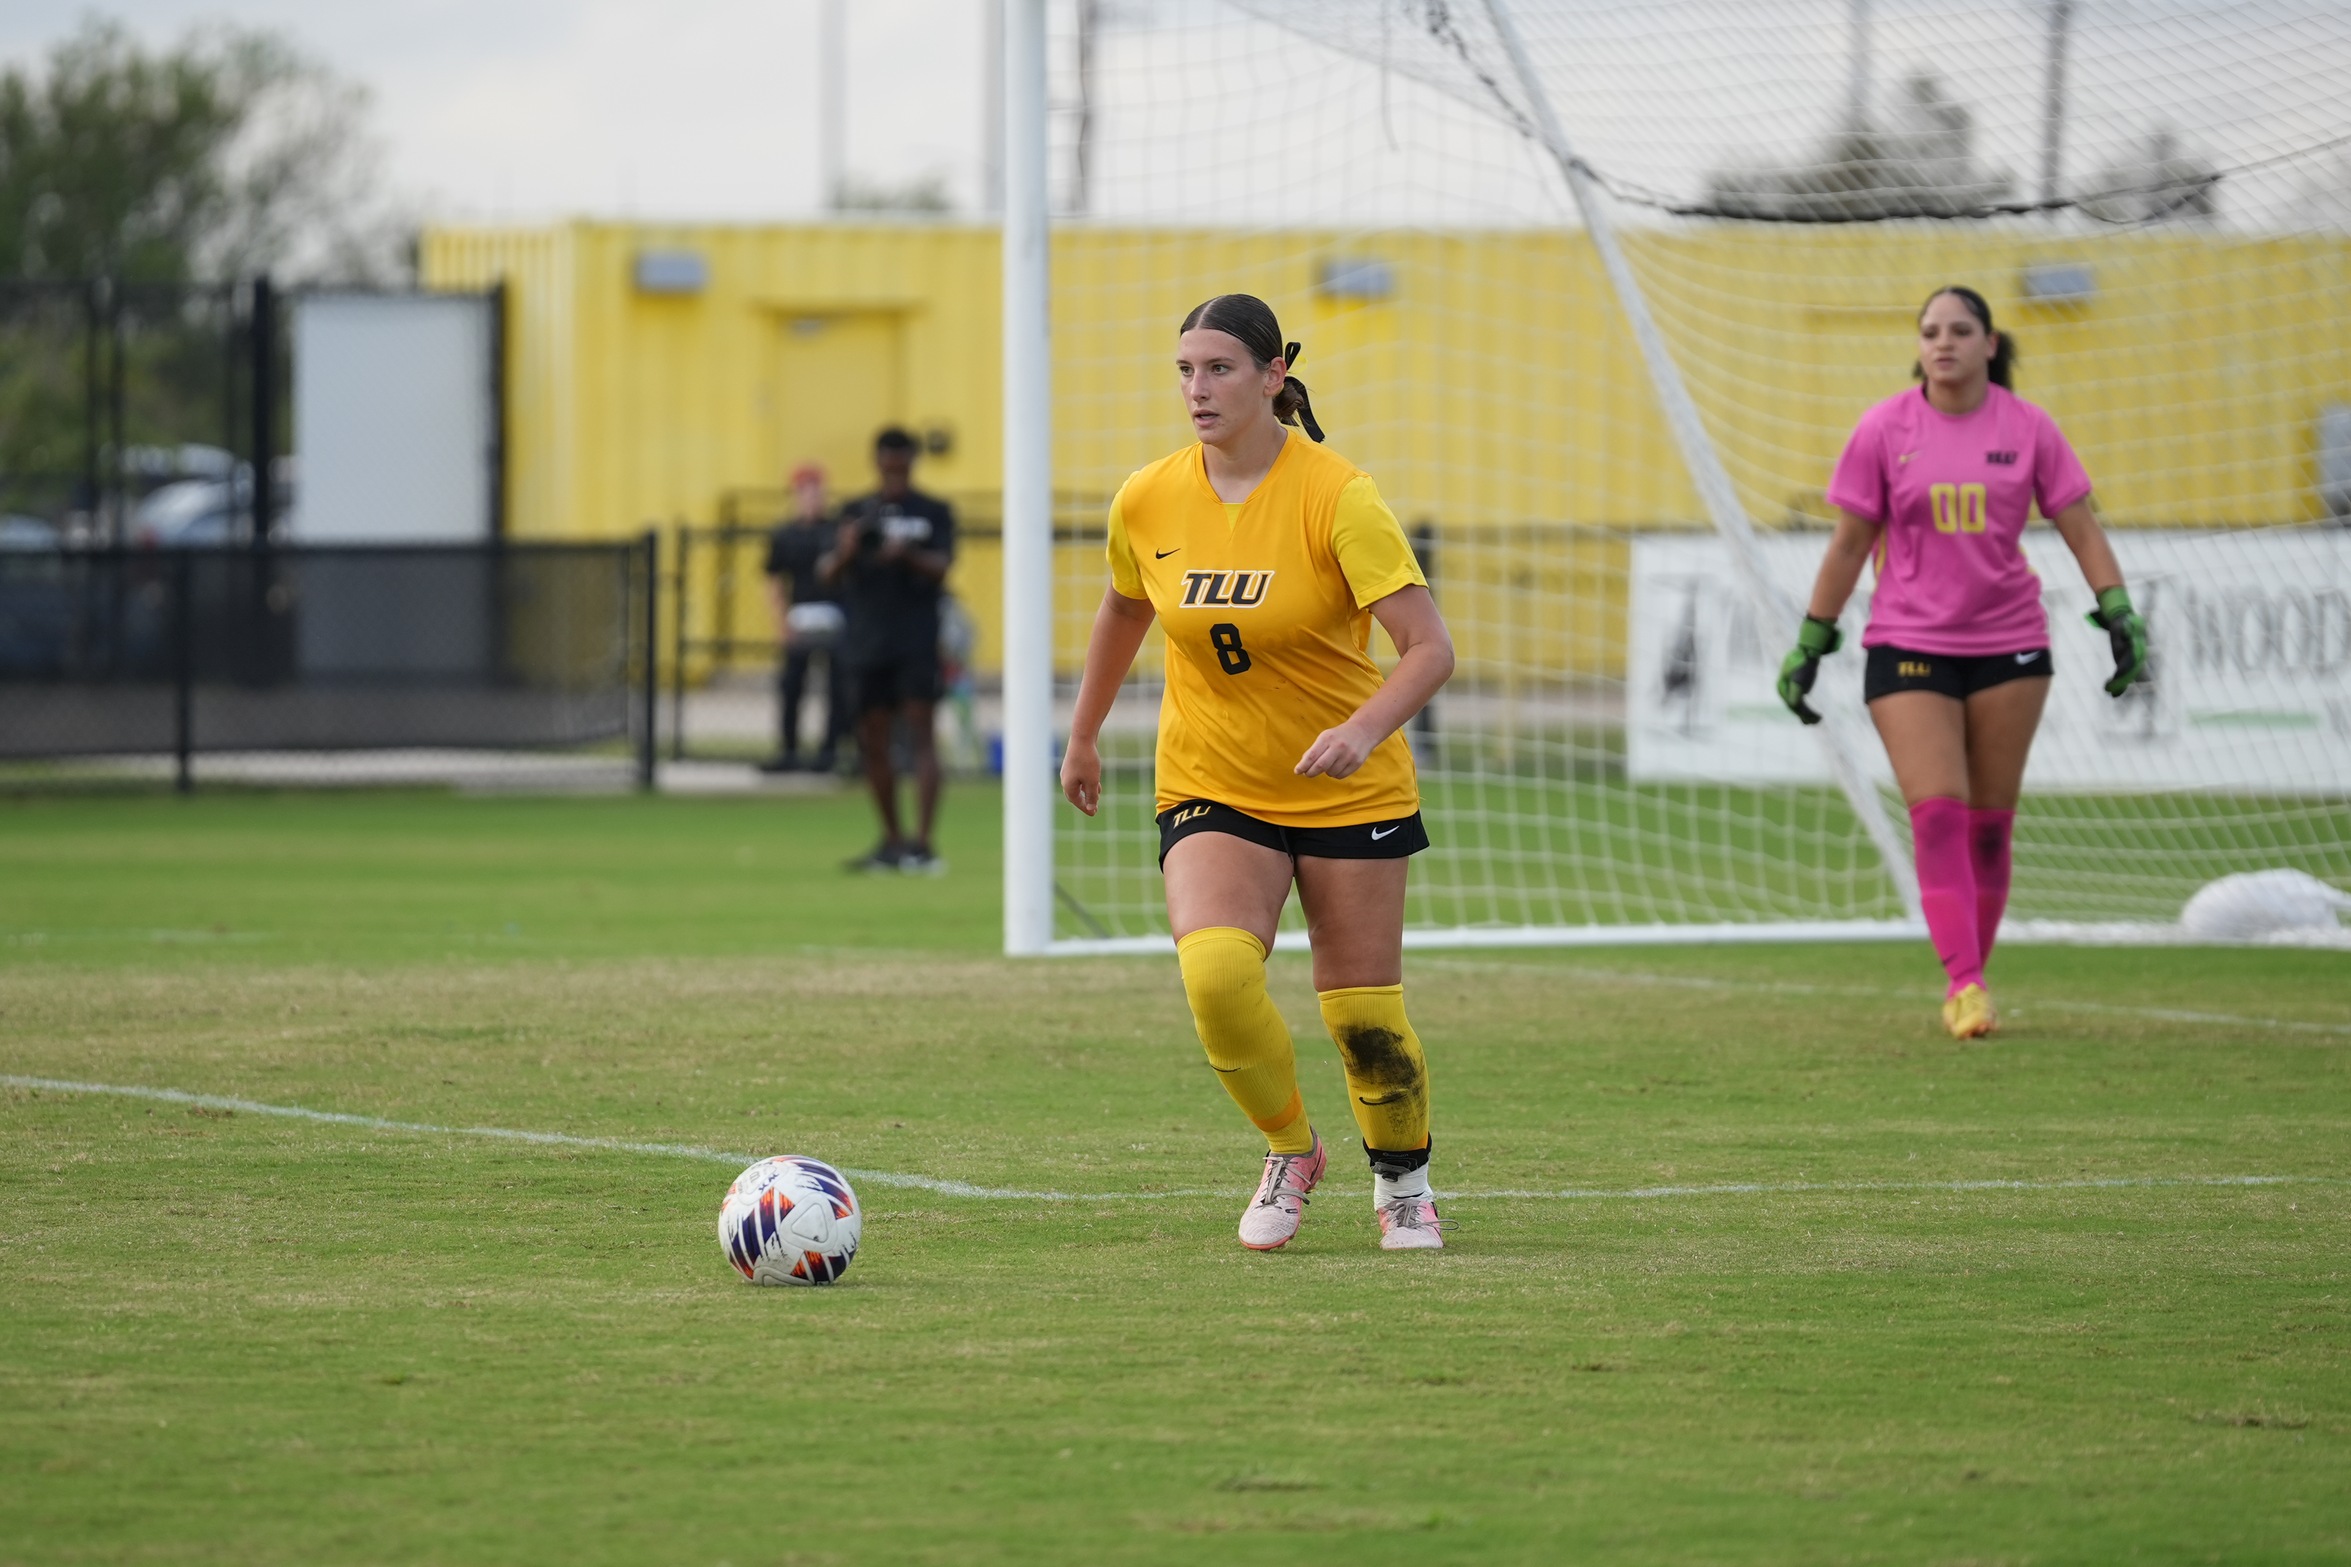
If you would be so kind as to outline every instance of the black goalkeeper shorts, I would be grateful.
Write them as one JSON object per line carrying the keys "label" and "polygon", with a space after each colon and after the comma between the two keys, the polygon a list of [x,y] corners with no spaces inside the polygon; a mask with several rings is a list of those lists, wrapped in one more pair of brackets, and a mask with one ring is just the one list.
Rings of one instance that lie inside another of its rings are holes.
{"label": "black goalkeeper shorts", "polygon": [[1251,816],[1223,803],[1206,800],[1189,800],[1158,814],[1161,866],[1173,844],[1198,832],[1220,832],[1299,858],[1368,859],[1405,858],[1429,847],[1429,839],[1419,811],[1400,819],[1332,827],[1286,827]]}
{"label": "black goalkeeper shorts", "polygon": [[1889,646],[1868,647],[1864,679],[1865,703],[1897,692],[1926,691],[1963,701],[1976,692],[2018,679],[2053,677],[2053,661],[2048,647],[2007,654],[1968,656],[1926,653]]}

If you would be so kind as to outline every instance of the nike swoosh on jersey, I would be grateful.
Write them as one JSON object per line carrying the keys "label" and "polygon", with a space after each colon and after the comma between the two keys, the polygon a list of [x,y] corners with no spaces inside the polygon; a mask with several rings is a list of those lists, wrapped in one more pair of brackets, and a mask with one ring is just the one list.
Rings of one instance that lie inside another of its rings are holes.
{"label": "nike swoosh on jersey", "polygon": [[1164,559],[1173,554],[1180,552],[1181,546],[1175,549],[1155,552],[1155,559]]}
{"label": "nike swoosh on jersey", "polygon": [[1370,836],[1373,841],[1377,841],[1400,830],[1400,824],[1383,830],[1375,828],[1371,830]]}

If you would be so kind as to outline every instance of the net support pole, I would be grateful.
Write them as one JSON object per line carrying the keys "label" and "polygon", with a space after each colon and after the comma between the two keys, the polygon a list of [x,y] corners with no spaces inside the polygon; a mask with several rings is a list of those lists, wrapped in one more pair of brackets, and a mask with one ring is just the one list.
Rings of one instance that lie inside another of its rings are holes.
{"label": "net support pole", "polygon": [[[1563,177],[1629,325],[1667,423],[1712,523],[1729,545],[1734,567],[1764,626],[1795,626],[1802,611],[1781,593],[1764,570],[1752,524],[1652,314],[1593,181],[1573,153],[1505,0],[1484,1],[1546,149]],[[1834,780],[1872,842],[1909,918],[1922,915],[1914,869],[1876,790],[1859,763],[1848,720],[1832,711],[1815,730]]]}
{"label": "net support pole", "polygon": [[1046,0],[1003,0],[1004,194],[1001,231],[1003,415],[1003,878],[1005,951],[1010,955],[1043,955],[1051,946],[1054,920],[1052,522],[1048,287]]}

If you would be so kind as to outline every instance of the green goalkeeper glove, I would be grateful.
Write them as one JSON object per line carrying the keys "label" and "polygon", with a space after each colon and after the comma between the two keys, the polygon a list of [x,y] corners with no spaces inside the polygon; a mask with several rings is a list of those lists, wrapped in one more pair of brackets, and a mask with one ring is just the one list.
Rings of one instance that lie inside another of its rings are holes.
{"label": "green goalkeeper glove", "polygon": [[2097,598],[2098,609],[2086,617],[2089,623],[2107,632],[2116,667],[2113,677],[2104,684],[2109,696],[2118,698],[2145,673],[2149,648],[2145,619],[2133,609],[2126,589],[2118,585],[2099,591]]}
{"label": "green goalkeeper glove", "polygon": [[1834,622],[1807,615],[1801,623],[1796,646],[1783,660],[1777,686],[1779,697],[1805,725],[1816,725],[1822,716],[1805,701],[1816,679],[1820,658],[1838,651],[1842,643],[1841,633]]}

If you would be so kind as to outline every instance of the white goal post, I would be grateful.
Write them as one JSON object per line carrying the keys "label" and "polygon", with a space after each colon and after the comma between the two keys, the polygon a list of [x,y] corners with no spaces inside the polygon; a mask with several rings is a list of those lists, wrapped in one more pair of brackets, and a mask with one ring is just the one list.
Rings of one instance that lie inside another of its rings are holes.
{"label": "white goal post", "polygon": [[1920,933],[1906,819],[1858,694],[1866,584],[1844,618],[1849,651],[1825,664],[1811,734],[1777,708],[1770,682],[1832,519],[1818,493],[1852,420],[1902,383],[1911,313],[1934,284],[1976,283],[2025,345],[2022,393],[2052,410],[2089,463],[2120,556],[2154,628],[2156,680],[2117,704],[2096,693],[2104,638],[2080,624],[2090,596],[2051,534],[2030,533],[2060,672],[2019,813],[2010,939],[2182,940],[2181,906],[2214,877],[2280,868],[2351,886],[2351,477],[2351,344],[2351,97],[2351,13],[2301,0],[2123,0],[2037,9],[2031,0],[1661,0],[1636,8],[1572,0],[1004,0],[1005,950],[1025,954],[1165,950],[1150,796],[1160,645],[1149,642],[1106,727],[1104,809],[1089,821],[1060,803],[1054,758],[1102,581],[1102,511],[1123,475],[1187,438],[1153,362],[1185,307],[1221,290],[1263,294],[1296,339],[1334,446],[1373,472],[1418,545],[1461,653],[1460,673],[1411,731],[1434,848],[1416,864],[1406,938],[1412,947],[1903,938]]}
{"label": "white goal post", "polygon": [[1003,748],[1004,943],[1010,955],[1039,955],[1051,949],[1054,937],[1054,814],[1060,799],[1055,771],[1051,365],[1047,188],[1046,0],[1003,0],[1004,195],[1002,216],[1003,362]]}

